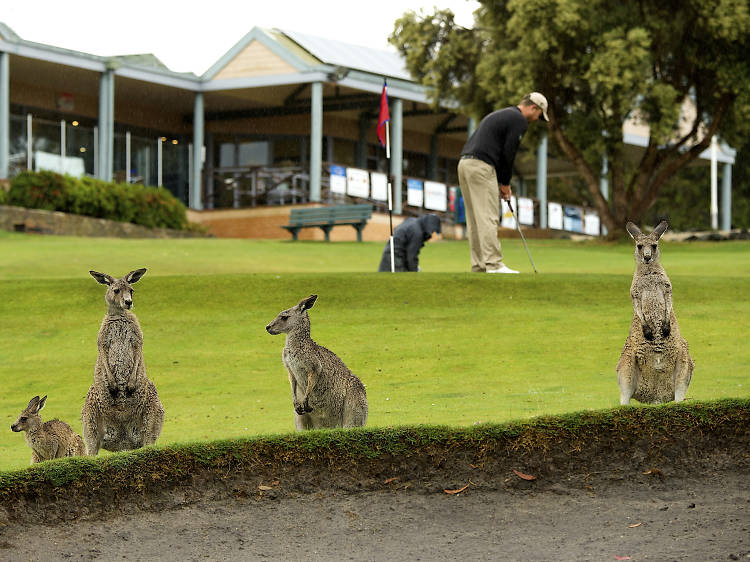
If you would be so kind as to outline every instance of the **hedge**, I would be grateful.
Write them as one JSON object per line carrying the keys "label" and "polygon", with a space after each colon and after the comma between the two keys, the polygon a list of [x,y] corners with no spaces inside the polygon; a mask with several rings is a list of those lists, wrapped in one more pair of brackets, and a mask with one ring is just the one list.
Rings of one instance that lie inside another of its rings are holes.
{"label": "hedge", "polygon": [[10,188],[0,203],[8,205],[64,212],[131,223],[153,228],[162,227],[180,230],[190,229],[186,214],[186,207],[166,189],[162,187],[149,187],[137,184],[116,183],[108,182],[88,177],[77,178],[48,171],[34,172],[26,171],[21,173],[11,181]]}

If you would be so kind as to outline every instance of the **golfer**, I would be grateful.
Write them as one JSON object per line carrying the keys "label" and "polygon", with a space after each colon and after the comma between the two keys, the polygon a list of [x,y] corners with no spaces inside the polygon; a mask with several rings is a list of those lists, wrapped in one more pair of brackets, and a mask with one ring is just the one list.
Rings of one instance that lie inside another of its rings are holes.
{"label": "golfer", "polygon": [[[419,254],[426,241],[430,239],[433,233],[441,233],[441,225],[439,217],[435,214],[426,214],[417,218],[411,217],[402,222],[393,232],[395,272],[419,271]],[[390,240],[384,248],[378,272],[391,272]]]}
{"label": "golfer", "polygon": [[479,125],[463,147],[458,166],[459,185],[464,198],[467,229],[471,253],[471,271],[476,272],[499,273],[519,273],[503,263],[503,256],[497,232],[499,221],[499,196],[509,202],[511,195],[510,181],[514,161],[520,142],[530,123],[539,120],[548,121],[548,102],[544,95],[533,91],[524,97],[519,104],[492,112],[483,118]]}

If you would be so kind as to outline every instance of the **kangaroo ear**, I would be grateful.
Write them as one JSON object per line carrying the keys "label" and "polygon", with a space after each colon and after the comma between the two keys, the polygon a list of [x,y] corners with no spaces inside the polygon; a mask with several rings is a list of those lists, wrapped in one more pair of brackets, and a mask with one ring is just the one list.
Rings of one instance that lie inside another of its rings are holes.
{"label": "kangaroo ear", "polygon": [[34,408],[39,401],[39,397],[38,395],[34,397],[33,397],[28,404],[26,409],[32,409],[33,406]]}
{"label": "kangaroo ear", "polygon": [[301,312],[312,308],[317,299],[317,295],[312,295],[299,302],[298,306]]}
{"label": "kangaroo ear", "polygon": [[47,396],[45,395],[44,397],[40,399],[36,407],[36,412],[37,412],[41,411],[44,407],[46,403]]}
{"label": "kangaroo ear", "polygon": [[626,229],[630,236],[634,239],[638,236],[642,235],[642,231],[633,223],[629,221],[626,225]]}
{"label": "kangaroo ear", "polygon": [[657,239],[661,238],[661,237],[667,229],[668,225],[667,221],[662,221],[653,229],[653,234],[656,235]]}
{"label": "kangaroo ear", "polygon": [[129,272],[126,277],[126,281],[131,284],[136,282],[140,280],[142,276],[147,272],[146,268],[140,268],[140,269]]}
{"label": "kangaroo ear", "polygon": [[114,278],[107,274],[101,273],[94,271],[88,271],[100,284],[110,285],[113,281],[114,283]]}

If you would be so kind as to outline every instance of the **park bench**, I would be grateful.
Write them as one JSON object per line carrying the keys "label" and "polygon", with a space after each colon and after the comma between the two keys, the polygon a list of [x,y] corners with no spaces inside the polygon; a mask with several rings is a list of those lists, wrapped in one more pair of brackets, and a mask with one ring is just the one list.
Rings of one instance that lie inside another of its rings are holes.
{"label": "park bench", "polygon": [[352,204],[350,205],[338,205],[322,207],[296,208],[291,210],[289,224],[281,226],[292,234],[293,240],[297,240],[299,231],[304,228],[316,227],[322,229],[325,234],[325,240],[329,242],[329,233],[334,226],[343,225],[351,225],[357,230],[357,241],[362,241],[362,232],[372,214],[372,204]]}

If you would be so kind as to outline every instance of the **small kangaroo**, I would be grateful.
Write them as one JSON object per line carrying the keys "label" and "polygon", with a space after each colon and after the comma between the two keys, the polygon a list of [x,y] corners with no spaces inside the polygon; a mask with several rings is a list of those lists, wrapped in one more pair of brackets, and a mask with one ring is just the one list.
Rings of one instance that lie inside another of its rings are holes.
{"label": "small kangaroo", "polygon": [[310,320],[307,312],[315,303],[318,295],[311,295],[289,309],[282,311],[266,328],[268,333],[274,335],[286,333],[286,341],[282,354],[282,360],[288,372],[295,414],[295,426],[297,430],[338,427],[357,427],[366,425],[368,409],[365,387],[358,377],[351,372],[337,355],[313,341],[310,335]]}
{"label": "small kangaroo", "polygon": [[678,402],[685,398],[692,375],[694,363],[689,353],[688,344],[681,335],[673,308],[672,285],[660,261],[659,240],[669,225],[663,220],[648,236],[630,221],[625,227],[635,242],[635,258],[636,266],[630,292],[634,312],[629,334],[616,368],[620,390],[620,401],[622,405],[629,404],[631,398],[644,403],[660,403],[674,400]]}
{"label": "small kangaroo", "polygon": [[32,450],[31,465],[42,461],[71,456],[85,456],[85,449],[83,441],[79,435],[66,423],[56,419],[47,422],[43,422],[39,413],[45,407],[47,396],[40,398],[36,396],[30,400],[27,406],[21,413],[15,423],[11,425],[12,431],[19,432],[24,431],[27,443]]}
{"label": "small kangaroo", "polygon": [[155,386],[147,376],[142,350],[143,336],[138,320],[132,312],[134,291],[132,285],[141,279],[147,270],[143,268],[132,271],[120,279],[94,271],[89,272],[98,282],[107,286],[105,297],[107,311],[100,328],[97,341],[98,350],[93,383],[88,391],[82,411],[82,422],[87,454],[93,456],[97,454],[100,448],[110,451],[130,450],[154,443],[160,435],[163,423],[164,411]]}

